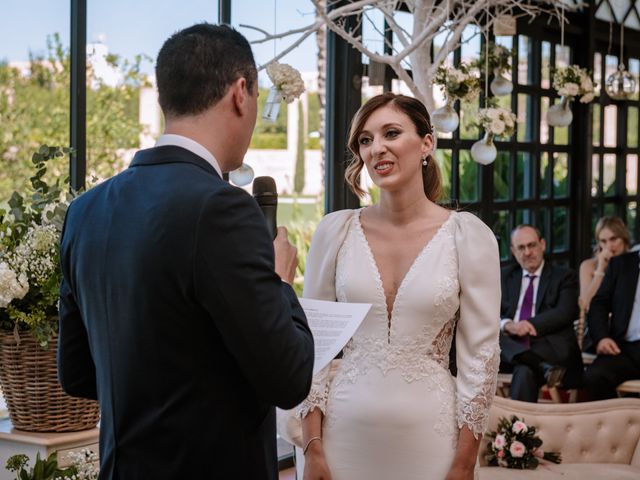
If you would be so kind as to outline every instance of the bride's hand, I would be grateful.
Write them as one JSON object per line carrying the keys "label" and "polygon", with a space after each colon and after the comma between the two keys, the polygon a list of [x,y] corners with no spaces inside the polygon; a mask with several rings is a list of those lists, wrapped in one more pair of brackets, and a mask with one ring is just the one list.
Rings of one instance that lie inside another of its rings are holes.
{"label": "bride's hand", "polygon": [[332,478],[324,453],[321,442],[317,441],[310,445],[305,456],[305,462],[304,467],[303,480],[331,480]]}
{"label": "bride's hand", "polygon": [[454,464],[450,469],[447,475],[445,480],[474,480],[474,467],[473,465],[469,467]]}

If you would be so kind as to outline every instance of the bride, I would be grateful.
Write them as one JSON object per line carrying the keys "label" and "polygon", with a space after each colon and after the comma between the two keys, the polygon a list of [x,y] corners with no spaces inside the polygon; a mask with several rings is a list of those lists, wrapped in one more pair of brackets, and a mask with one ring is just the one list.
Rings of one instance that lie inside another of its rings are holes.
{"label": "bride", "polygon": [[[374,97],[361,107],[352,123],[348,145],[354,157],[346,173],[347,183],[360,196],[359,177],[364,166],[380,191],[380,203],[363,209],[338,211],[326,216],[315,233],[307,262],[304,296],[315,299],[373,304],[370,312],[346,346],[336,374],[330,381],[329,366],[316,374],[309,396],[297,409],[303,420],[304,480],[473,479],[477,471],[476,456],[495,388],[499,358],[498,347],[500,287],[499,258],[496,240],[490,229],[474,215],[446,210],[435,203],[441,195],[440,173],[432,156],[433,140],[428,111],[417,99],[388,93]],[[449,369],[449,353],[455,333],[457,376],[453,378]]]}

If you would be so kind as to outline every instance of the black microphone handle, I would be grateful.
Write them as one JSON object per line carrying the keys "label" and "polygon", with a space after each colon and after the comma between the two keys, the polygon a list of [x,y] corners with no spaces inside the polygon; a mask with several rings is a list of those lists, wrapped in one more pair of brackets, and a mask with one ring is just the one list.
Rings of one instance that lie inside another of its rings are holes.
{"label": "black microphone handle", "polygon": [[268,205],[260,204],[260,207],[264,215],[271,238],[275,239],[277,232],[277,204]]}

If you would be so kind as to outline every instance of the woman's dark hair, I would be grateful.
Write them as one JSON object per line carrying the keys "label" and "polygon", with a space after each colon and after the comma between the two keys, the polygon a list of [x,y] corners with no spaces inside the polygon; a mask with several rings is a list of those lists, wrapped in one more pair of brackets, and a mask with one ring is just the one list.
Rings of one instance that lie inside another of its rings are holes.
{"label": "woman's dark hair", "polygon": [[[365,164],[359,154],[359,137],[364,128],[365,124],[373,112],[388,105],[407,115],[415,126],[417,135],[422,138],[426,135],[433,133],[429,114],[423,103],[416,99],[408,96],[391,93],[385,93],[374,97],[361,106],[352,121],[348,141],[348,147],[353,157],[345,172],[346,182],[354,193],[359,196],[363,196],[365,192],[360,186],[360,174]],[[422,168],[422,172],[425,194],[429,200],[436,202],[441,199],[443,193],[440,169],[430,154],[427,158],[427,166]]]}
{"label": "woman's dark hair", "polygon": [[248,91],[252,92],[254,84],[257,80],[257,72],[251,48],[247,40],[237,31],[226,25],[215,25],[207,23],[201,23],[175,33],[164,43],[158,55],[155,71],[159,95],[159,102],[165,116],[178,116],[198,114],[215,104],[223,97],[232,83],[242,76],[246,79]]}

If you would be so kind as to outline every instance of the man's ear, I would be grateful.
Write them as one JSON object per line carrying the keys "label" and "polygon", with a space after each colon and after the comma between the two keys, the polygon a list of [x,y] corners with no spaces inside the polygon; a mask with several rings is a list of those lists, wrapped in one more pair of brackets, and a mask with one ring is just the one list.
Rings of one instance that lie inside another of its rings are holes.
{"label": "man's ear", "polygon": [[234,108],[240,116],[244,116],[247,112],[249,98],[249,94],[246,80],[243,76],[234,81],[231,87],[232,100]]}

